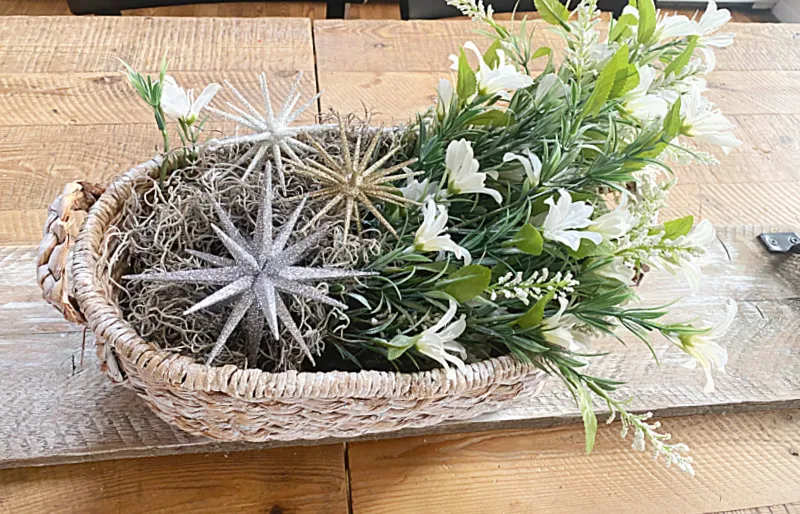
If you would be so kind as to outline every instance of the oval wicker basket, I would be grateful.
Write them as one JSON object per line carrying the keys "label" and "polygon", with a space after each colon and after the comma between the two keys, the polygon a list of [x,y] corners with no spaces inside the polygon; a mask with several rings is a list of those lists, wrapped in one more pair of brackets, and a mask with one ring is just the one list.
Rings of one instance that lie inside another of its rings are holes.
{"label": "oval wicker basket", "polygon": [[406,428],[420,428],[451,420],[466,419],[501,408],[516,399],[538,393],[545,374],[534,365],[506,356],[467,365],[466,372],[456,370],[448,377],[443,369],[412,373],[368,371],[354,372],[295,372],[271,373],[256,369],[240,369],[234,366],[209,366],[173,352],[160,350],[152,343],[143,340],[123,318],[115,301],[106,257],[108,237],[126,199],[136,192],[136,185],[158,170],[160,161],[152,160],[128,171],[102,192],[102,187],[85,183],[70,184],[52,206],[40,248],[37,274],[46,298],[70,321],[85,322],[95,334],[104,369],[112,378],[136,390],[160,418],[192,434],[227,441],[305,440],[333,437],[351,437]]}

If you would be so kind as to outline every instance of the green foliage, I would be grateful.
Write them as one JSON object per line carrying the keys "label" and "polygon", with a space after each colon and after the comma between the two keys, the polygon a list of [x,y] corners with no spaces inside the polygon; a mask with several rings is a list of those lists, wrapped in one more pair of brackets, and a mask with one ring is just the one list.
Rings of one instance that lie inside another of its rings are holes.
{"label": "green foliage", "polygon": [[[627,45],[623,44],[619,48],[608,62],[600,73],[595,84],[592,92],[586,101],[582,113],[583,116],[589,116],[596,115],[606,104],[610,97],[612,92],[616,87],[618,91],[624,90],[627,82],[628,70],[628,55],[629,51]],[[624,70],[623,75],[618,75],[620,70]]]}
{"label": "green foliage", "polygon": [[458,67],[458,71],[456,91],[457,95],[460,99],[465,100],[472,96],[477,90],[477,83],[475,73],[470,66],[464,49],[462,48],[460,52]]}
{"label": "green foliage", "polygon": [[484,266],[477,264],[473,264],[462,268],[451,274],[448,279],[441,282],[439,286],[445,286],[444,290],[455,299],[461,303],[467,302],[485,291],[489,285],[491,278],[491,270]]}
{"label": "green foliage", "polygon": [[469,125],[482,126],[503,127],[508,126],[514,123],[515,119],[514,113],[507,110],[491,109],[478,114],[469,120]]}
{"label": "green foliage", "polygon": [[495,39],[491,44],[483,55],[483,59],[490,68],[494,68],[498,65],[499,61],[499,57],[497,51],[503,49],[500,39]]}
{"label": "green foliage", "polygon": [[569,17],[569,11],[566,6],[557,0],[534,0],[535,7],[541,16],[542,20],[552,25],[558,25],[562,27],[566,30],[570,30],[569,26],[566,23]]}
{"label": "green foliage", "polygon": [[551,291],[535,303],[525,314],[514,321],[515,324],[524,329],[535,327],[540,325],[544,318],[544,310],[546,306],[553,298],[555,293]]}
{"label": "green foliage", "polygon": [[540,256],[543,250],[544,241],[540,233],[534,226],[527,222],[516,234],[513,239],[509,241],[510,246],[513,246],[517,248],[521,251],[534,256]]}
{"label": "green foliage", "polygon": [[593,409],[591,393],[581,384],[577,384],[576,389],[578,404],[581,411],[585,432],[585,445],[586,453],[590,454],[593,449],[595,441],[597,429],[597,419]]}
{"label": "green foliage", "polygon": [[691,230],[694,223],[694,218],[690,215],[664,223],[663,227],[664,231],[663,239],[675,239],[678,237],[687,235]]}
{"label": "green foliage", "polygon": [[689,37],[689,42],[685,49],[673,60],[668,65],[664,70],[663,75],[667,76],[672,74],[676,75],[680,73],[683,69],[690,61],[698,42],[698,37],[696,36]]}
{"label": "green foliage", "polygon": [[641,44],[646,45],[650,44],[655,31],[657,19],[656,9],[653,0],[637,0],[637,6],[639,15],[638,32],[638,42]]}

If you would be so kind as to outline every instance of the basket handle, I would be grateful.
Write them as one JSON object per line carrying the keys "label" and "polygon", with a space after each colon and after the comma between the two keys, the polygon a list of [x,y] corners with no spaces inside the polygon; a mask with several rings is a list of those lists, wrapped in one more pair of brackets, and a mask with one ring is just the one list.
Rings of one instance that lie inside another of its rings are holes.
{"label": "basket handle", "polygon": [[90,208],[104,191],[104,187],[93,183],[81,181],[67,184],[62,192],[50,206],[43,232],[43,238],[38,247],[37,268],[37,281],[43,292],[44,299],[58,310],[68,321],[82,324],[86,321],[73,295],[72,286],[70,251],[76,240]]}

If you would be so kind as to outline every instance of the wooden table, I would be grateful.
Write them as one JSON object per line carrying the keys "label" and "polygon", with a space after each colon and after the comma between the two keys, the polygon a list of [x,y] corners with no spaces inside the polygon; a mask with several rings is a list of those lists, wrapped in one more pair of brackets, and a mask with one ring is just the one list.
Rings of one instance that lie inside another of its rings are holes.
{"label": "wooden table", "polygon": [[[557,383],[547,384],[541,395],[525,405],[468,422],[436,428],[423,435],[410,432],[390,435],[413,437],[267,449],[267,445],[221,444],[188,436],[169,427],[152,415],[132,392],[112,386],[100,373],[90,348],[81,367],[82,329],[67,323],[39,299],[32,263],[47,205],[67,181],[82,179],[104,182],[152,154],[160,140],[149,116],[119,72],[118,56],[140,69],[153,71],[167,48],[177,81],[196,86],[223,79],[254,88],[258,71],[268,71],[278,90],[285,90],[296,71],[305,71],[304,93],[325,90],[320,107],[359,112],[374,107],[376,121],[403,120],[435,99],[435,80],[447,73],[447,55],[475,34],[465,22],[308,21],[304,19],[0,18],[0,390],[0,513],[65,511],[84,512],[220,511],[287,512],[641,512],[710,512],[775,506],[777,512],[800,512],[800,258],[768,256],[753,238],[768,228],[800,229],[800,25],[733,24],[737,44],[719,53],[718,68],[710,78],[711,96],[738,125],[737,134],[745,143],[715,167],[680,167],[668,215],[696,214],[719,226],[719,244],[713,248],[702,291],[693,298],[679,279],[654,273],[640,294],[653,303],[684,296],[682,315],[702,311],[718,317],[725,297],[737,298],[741,312],[729,341],[729,375],[719,376],[717,394],[702,395],[703,376],[679,368],[681,357],[657,342],[658,368],[642,345],[632,344],[596,364],[595,372],[637,381],[635,408],[656,411],[670,433],[693,446],[698,476],[695,480],[653,463],[618,440],[618,426],[600,428],[594,455],[585,457],[574,405]],[[539,29],[536,41],[558,47],[556,37]]]}

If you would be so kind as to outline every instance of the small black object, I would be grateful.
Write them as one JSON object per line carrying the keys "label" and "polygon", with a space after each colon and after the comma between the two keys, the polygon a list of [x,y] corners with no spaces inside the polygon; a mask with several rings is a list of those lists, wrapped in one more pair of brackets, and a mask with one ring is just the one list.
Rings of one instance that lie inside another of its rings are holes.
{"label": "small black object", "polygon": [[800,236],[793,232],[777,232],[775,233],[765,233],[760,235],[759,238],[770,253],[791,253],[800,254]]}

